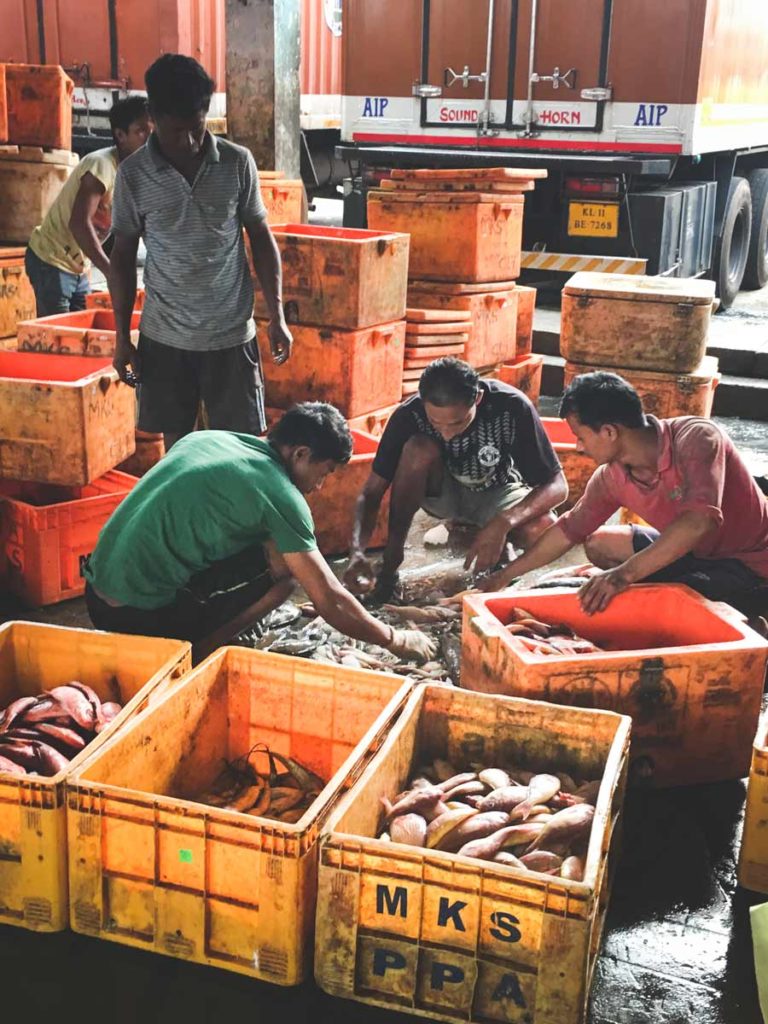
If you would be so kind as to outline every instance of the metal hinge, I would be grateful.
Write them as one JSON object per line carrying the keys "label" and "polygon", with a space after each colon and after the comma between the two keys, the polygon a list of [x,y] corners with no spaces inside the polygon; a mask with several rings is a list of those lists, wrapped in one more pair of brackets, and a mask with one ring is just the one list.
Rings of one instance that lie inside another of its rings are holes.
{"label": "metal hinge", "polygon": [[612,97],[612,87],[594,87],[582,89],[580,95],[583,100],[598,102],[602,102],[609,101]]}
{"label": "metal hinge", "polygon": [[414,82],[412,88],[412,95],[419,98],[439,98],[442,94],[442,87],[418,82]]}

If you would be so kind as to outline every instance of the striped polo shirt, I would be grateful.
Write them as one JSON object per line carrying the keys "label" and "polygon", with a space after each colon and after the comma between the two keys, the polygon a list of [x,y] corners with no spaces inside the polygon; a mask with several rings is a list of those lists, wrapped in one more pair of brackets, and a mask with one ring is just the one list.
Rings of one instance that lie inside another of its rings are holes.
{"label": "striped polo shirt", "polygon": [[204,158],[192,185],[163,157],[155,136],[119,165],[113,198],[112,225],[115,233],[143,237],[147,252],[144,276],[145,301],[141,319],[141,333],[153,340],[176,348],[196,351],[222,349],[244,344],[256,335],[253,317],[254,292],[243,240],[243,226],[266,217],[266,212],[260,193],[256,163],[249,149],[215,137],[208,131],[204,147]]}

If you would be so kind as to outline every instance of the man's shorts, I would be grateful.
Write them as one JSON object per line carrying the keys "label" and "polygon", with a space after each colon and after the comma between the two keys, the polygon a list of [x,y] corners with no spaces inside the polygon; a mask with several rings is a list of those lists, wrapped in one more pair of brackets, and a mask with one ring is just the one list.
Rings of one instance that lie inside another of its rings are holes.
{"label": "man's shorts", "polygon": [[440,493],[434,496],[427,495],[422,505],[423,510],[436,518],[443,520],[451,520],[480,527],[487,525],[499,512],[510,509],[520,503],[532,491],[527,485],[516,483],[497,487],[482,491],[473,491],[459,483],[448,472],[444,470]]}
{"label": "man's shorts", "polygon": [[[767,581],[755,573],[739,559],[702,558],[688,554],[641,581],[645,583],[680,583],[688,586],[710,600],[727,602],[747,614],[751,614],[749,598],[750,593],[765,586]],[[634,524],[632,528],[633,550],[637,553],[649,547],[659,536],[659,532],[653,528]]]}
{"label": "man's shorts", "polygon": [[140,334],[138,348],[141,383],[138,387],[138,429],[151,433],[185,434],[194,429],[200,403],[204,403],[209,428],[259,435],[266,431],[263,381],[256,339],[230,348],[202,351],[181,349],[156,342]]}

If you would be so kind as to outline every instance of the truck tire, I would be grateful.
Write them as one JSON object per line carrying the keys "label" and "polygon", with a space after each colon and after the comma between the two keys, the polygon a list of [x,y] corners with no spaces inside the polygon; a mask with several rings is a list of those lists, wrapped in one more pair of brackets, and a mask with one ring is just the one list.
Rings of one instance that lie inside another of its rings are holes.
{"label": "truck tire", "polygon": [[748,258],[752,218],[752,205],[749,184],[745,178],[734,177],[730,183],[721,238],[716,241],[713,277],[717,286],[717,292],[723,309],[730,308],[741,287]]}
{"label": "truck tire", "polygon": [[748,179],[752,201],[752,215],[750,245],[744,278],[743,287],[751,289],[762,289],[768,282],[768,169],[757,169],[749,172]]}

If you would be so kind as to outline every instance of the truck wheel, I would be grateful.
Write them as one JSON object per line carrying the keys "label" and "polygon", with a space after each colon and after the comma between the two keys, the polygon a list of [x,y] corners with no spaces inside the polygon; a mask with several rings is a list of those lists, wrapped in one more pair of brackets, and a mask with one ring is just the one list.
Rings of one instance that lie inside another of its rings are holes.
{"label": "truck wheel", "polygon": [[752,217],[751,193],[746,178],[734,177],[730,184],[721,238],[716,243],[713,277],[717,285],[717,293],[721,301],[721,308],[730,308],[740,289],[748,257]]}
{"label": "truck wheel", "polygon": [[768,169],[755,169],[747,176],[752,200],[752,215],[750,245],[744,278],[743,287],[751,289],[762,289],[768,282]]}

